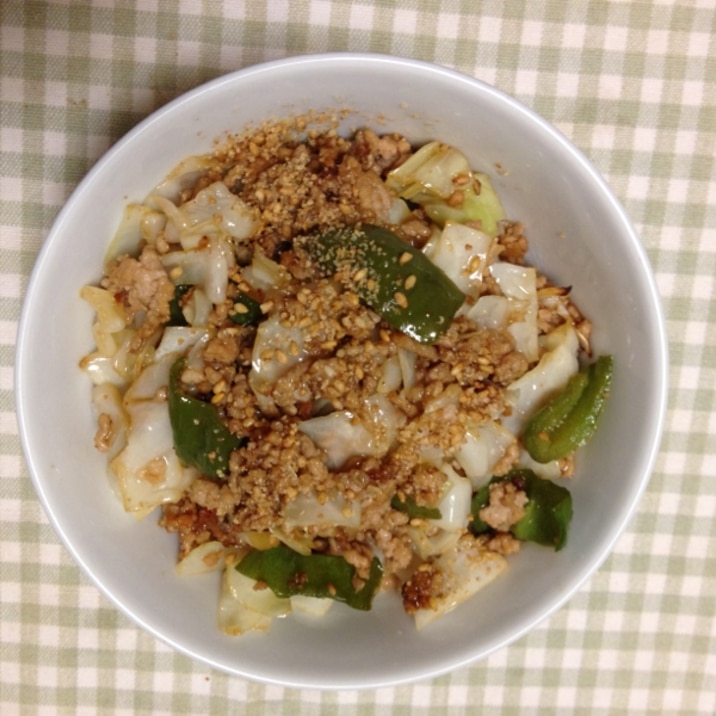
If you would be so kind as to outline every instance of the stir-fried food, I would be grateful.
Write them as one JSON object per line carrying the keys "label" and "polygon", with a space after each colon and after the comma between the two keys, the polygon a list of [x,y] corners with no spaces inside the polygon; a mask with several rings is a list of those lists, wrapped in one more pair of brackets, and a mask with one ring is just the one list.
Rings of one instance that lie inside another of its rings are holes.
{"label": "stir-fried food", "polygon": [[501,574],[525,540],[560,549],[566,544],[573,503],[563,481],[574,473],[574,452],[591,437],[611,386],[612,358],[591,359],[589,323],[571,300],[570,289],[554,285],[526,259],[528,245],[521,225],[508,220],[488,175],[474,171],[459,149],[435,140],[415,150],[405,137],[362,129],[347,138],[295,118],[233,136],[209,155],[185,159],[143,202],[129,205],[108,252],[101,281],[81,293],[96,311],[95,351],[81,361],[92,382],[98,427],[94,445],[105,454],[125,510],[141,518],[160,508],[160,526],[179,536],[178,571],[183,574],[223,571],[218,624],[228,634],[268,628],[273,618],[298,609],[321,615],[336,602],[367,611],[380,591],[396,592],[419,628],[455,607]]}

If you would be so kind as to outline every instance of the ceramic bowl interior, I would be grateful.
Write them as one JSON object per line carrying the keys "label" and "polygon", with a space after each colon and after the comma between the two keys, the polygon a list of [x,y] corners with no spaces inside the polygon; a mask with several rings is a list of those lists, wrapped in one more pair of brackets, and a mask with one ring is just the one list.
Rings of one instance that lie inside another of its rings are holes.
{"label": "ceramic bowl interior", "polygon": [[[19,334],[16,368],[17,405],[22,442],[36,490],[56,530],[79,564],[98,586],[132,620],[172,646],[221,670],[267,682],[322,688],[376,687],[437,675],[480,658],[518,638],[565,602],[600,565],[628,520],[650,474],[660,435],[666,392],[666,348],[658,298],[647,257],[623,209],[590,163],[551,126],[513,99],[483,83],[448,70],[410,60],[370,55],[323,55],[292,58],[245,69],[206,84],[172,102],[141,123],[106,154],[81,183],[57,219],[39,257],[27,293]],[[371,613],[358,613],[338,605],[323,620],[293,617],[276,621],[269,632],[232,638],[216,630],[217,575],[181,579],[175,576],[176,538],[161,531],[152,517],[140,523],[123,512],[106,479],[104,458],[93,449],[94,420],[90,408],[90,385],[78,368],[79,359],[92,348],[92,311],[78,298],[81,285],[97,281],[104,251],[128,200],[140,200],[183,157],[209,151],[216,136],[267,119],[311,110],[350,110],[340,124],[344,132],[368,125],[379,132],[400,131],[416,144],[436,137],[463,149],[476,169],[490,172],[510,217],[524,222],[531,244],[530,259],[556,282],[573,285],[575,301],[594,322],[594,350],[614,354],[616,369],[612,395],[596,438],[580,452],[578,472],[571,484],[575,513],[567,547],[559,553],[529,546],[513,559],[508,574],[427,630],[417,633],[394,595],[379,595]]]}

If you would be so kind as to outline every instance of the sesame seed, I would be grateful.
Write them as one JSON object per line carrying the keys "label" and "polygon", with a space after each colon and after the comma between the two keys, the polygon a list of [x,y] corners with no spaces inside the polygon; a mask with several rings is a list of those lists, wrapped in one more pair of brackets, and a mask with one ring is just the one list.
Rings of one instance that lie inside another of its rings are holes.
{"label": "sesame seed", "polygon": [[464,201],[464,192],[459,190],[455,190],[446,201],[447,205],[453,207],[458,207],[462,205]]}
{"label": "sesame seed", "polygon": [[481,264],[481,260],[479,256],[474,256],[469,260],[468,269],[471,274],[476,273],[480,268]]}
{"label": "sesame seed", "polygon": [[247,314],[249,311],[249,309],[245,304],[237,302],[238,303],[235,303],[233,307],[236,313],[241,314]]}
{"label": "sesame seed", "polygon": [[225,397],[225,393],[216,393],[211,399],[211,403],[213,404],[217,404],[223,401]]}
{"label": "sesame seed", "polygon": [[404,284],[404,288],[407,290],[411,290],[415,285],[417,281],[417,277],[413,274],[411,274],[405,279]]}
{"label": "sesame seed", "polygon": [[276,359],[279,363],[284,364],[288,363],[288,357],[284,351],[280,350],[276,350],[275,355]]}
{"label": "sesame seed", "polygon": [[408,307],[408,302],[406,296],[401,292],[396,292],[393,297],[396,304],[404,309]]}
{"label": "sesame seed", "polygon": [[274,305],[273,301],[268,301],[260,305],[260,309],[262,313],[266,314],[267,313],[272,309]]}
{"label": "sesame seed", "polygon": [[289,345],[289,354],[294,357],[298,356],[300,351],[299,347],[295,341],[291,341]]}
{"label": "sesame seed", "polygon": [[405,251],[407,252],[403,252],[399,258],[399,265],[403,265],[407,263],[413,259],[413,254],[410,254],[412,253]]}
{"label": "sesame seed", "polygon": [[353,279],[355,282],[359,282],[365,279],[367,275],[367,268],[364,267],[360,269],[354,274]]}
{"label": "sesame seed", "polygon": [[171,269],[169,273],[169,277],[173,280],[178,280],[183,274],[183,268],[180,266],[176,266]]}

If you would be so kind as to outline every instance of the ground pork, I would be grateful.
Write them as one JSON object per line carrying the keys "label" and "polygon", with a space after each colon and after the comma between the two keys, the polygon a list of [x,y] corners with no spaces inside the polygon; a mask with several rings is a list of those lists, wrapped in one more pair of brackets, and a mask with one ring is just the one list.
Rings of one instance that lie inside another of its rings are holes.
{"label": "ground pork", "polygon": [[169,320],[170,312],[170,303],[174,296],[175,288],[161,262],[157,252],[152,246],[144,246],[138,258],[126,256],[114,261],[101,283],[102,287],[113,293],[117,301],[123,305],[127,313],[127,324],[133,323],[138,316],[143,317],[131,347],[135,350],[140,347],[144,339],[149,338]]}
{"label": "ground pork", "polygon": [[479,518],[491,527],[499,532],[506,532],[525,515],[525,506],[528,501],[526,493],[518,488],[510,481],[500,481],[490,485],[489,492],[489,504],[479,511]]}

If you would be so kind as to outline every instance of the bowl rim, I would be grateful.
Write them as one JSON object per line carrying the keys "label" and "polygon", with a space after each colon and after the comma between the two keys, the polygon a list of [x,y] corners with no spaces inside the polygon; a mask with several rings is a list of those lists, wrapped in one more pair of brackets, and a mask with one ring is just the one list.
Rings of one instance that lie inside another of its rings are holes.
{"label": "bowl rim", "polygon": [[[522,637],[562,607],[602,565],[609,555],[631,519],[652,475],[663,433],[668,399],[668,345],[664,314],[654,274],[646,250],[619,199],[590,160],[553,125],[513,96],[475,77],[438,64],[404,57],[375,53],[347,52],[327,52],[291,56],[259,63],[226,73],[188,90],[152,112],[121,137],[99,158],[75,187],[54,220],[37,255],[25,292],[17,333],[14,369],[14,393],[20,443],[35,491],[52,526],[75,561],[98,589],[135,624],[183,654],[225,672],[261,682],[287,686],[327,689],[354,689],[392,686],[434,677],[482,659]],[[131,611],[98,577],[82,555],[82,550],[71,542],[43,487],[43,476],[35,460],[29,438],[25,372],[26,348],[33,296],[46,268],[53,245],[59,240],[58,228],[72,211],[74,201],[114,157],[147,128],[196,98],[227,83],[232,84],[261,73],[317,63],[353,63],[400,66],[450,78],[497,98],[528,118],[530,122],[559,143],[584,169],[609,203],[630,241],[640,264],[655,320],[656,334],[653,338],[660,351],[654,358],[658,384],[654,403],[658,409],[643,472],[619,523],[602,550],[549,608],[535,615],[528,623],[499,642],[472,656],[437,665],[433,670],[410,674],[397,679],[388,677],[379,682],[340,684],[308,684],[254,674],[247,670],[232,669],[183,645],[173,636],[162,632]]]}

